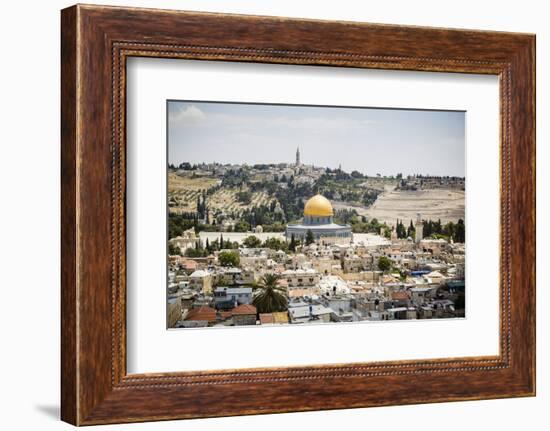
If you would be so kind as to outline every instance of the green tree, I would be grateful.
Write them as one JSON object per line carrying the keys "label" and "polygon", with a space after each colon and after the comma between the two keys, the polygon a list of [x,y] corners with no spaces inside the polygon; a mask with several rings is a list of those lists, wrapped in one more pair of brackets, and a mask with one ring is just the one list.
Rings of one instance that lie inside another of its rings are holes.
{"label": "green tree", "polygon": [[306,245],[310,245],[310,244],[314,243],[315,239],[313,233],[310,229],[308,229],[306,235],[305,243]]}
{"label": "green tree", "polygon": [[186,230],[194,226],[194,219],[193,215],[188,213],[184,214],[178,214],[170,213],[168,220],[168,226],[169,230],[168,235],[169,238],[173,238],[182,234]]}
{"label": "green tree", "polygon": [[239,220],[235,225],[234,230],[236,232],[246,232],[250,230],[251,228],[250,224],[247,222],[243,220]]}
{"label": "green tree", "polygon": [[388,257],[384,256],[381,256],[378,261],[378,267],[381,271],[386,272],[391,268],[391,261]]}
{"label": "green tree", "polygon": [[185,256],[188,257],[203,257],[207,256],[207,250],[194,248],[190,247],[185,250]]}
{"label": "green tree", "polygon": [[282,239],[272,237],[265,240],[263,244],[263,247],[269,248],[273,250],[279,250],[288,251],[288,245],[286,241],[280,240]]}
{"label": "green tree", "polygon": [[291,234],[291,238],[289,246],[289,250],[293,252],[297,251],[296,250],[296,244],[295,235],[293,234]]}
{"label": "green tree", "polygon": [[239,249],[239,243],[236,241],[226,240],[224,243],[224,249],[232,249],[236,250]]}
{"label": "green tree", "polygon": [[423,232],[423,236],[427,238],[431,236],[433,233],[433,224],[431,220],[428,220],[424,222]]}
{"label": "green tree", "polygon": [[459,219],[455,227],[455,229],[453,239],[455,242],[464,243],[465,241],[465,227],[463,219]]}
{"label": "green tree", "polygon": [[241,191],[236,194],[236,196],[237,200],[241,203],[247,205],[248,205],[251,203],[252,197],[252,193],[249,191]]}
{"label": "green tree", "polygon": [[407,232],[407,236],[413,238],[414,238],[415,234],[415,228],[411,219]]}
{"label": "green tree", "polygon": [[179,247],[172,244],[169,244],[168,249],[169,255],[181,255],[181,250]]}
{"label": "green tree", "polygon": [[403,239],[407,237],[407,232],[405,227],[402,221],[398,221],[396,228],[396,230],[398,238]]}
{"label": "green tree", "polygon": [[255,236],[254,235],[250,235],[243,240],[243,243],[246,247],[251,248],[255,248],[260,247],[261,243],[261,240]]}
{"label": "green tree", "polygon": [[448,222],[443,229],[443,233],[448,237],[451,238],[451,236],[454,240],[455,228],[455,224],[452,222]]}
{"label": "green tree", "polygon": [[221,251],[218,256],[218,260],[221,266],[230,267],[236,267],[239,265],[240,261],[239,255],[237,252],[233,251]]}
{"label": "green tree", "polygon": [[258,313],[268,313],[286,311],[288,308],[288,299],[286,294],[286,290],[278,285],[279,276],[272,274],[265,274],[262,278],[259,284],[253,287],[255,291],[253,299],[253,304],[257,309]]}
{"label": "green tree", "polygon": [[442,234],[442,226],[441,219],[437,219],[439,220],[436,222],[434,222],[434,233],[441,234]]}

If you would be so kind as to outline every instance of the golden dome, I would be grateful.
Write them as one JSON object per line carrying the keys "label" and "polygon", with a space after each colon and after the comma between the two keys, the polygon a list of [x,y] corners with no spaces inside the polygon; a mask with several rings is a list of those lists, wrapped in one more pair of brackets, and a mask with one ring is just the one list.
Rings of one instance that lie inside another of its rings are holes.
{"label": "golden dome", "polygon": [[333,209],[330,201],[323,196],[318,194],[308,200],[305,205],[304,210],[304,216],[320,216],[322,217],[333,216]]}

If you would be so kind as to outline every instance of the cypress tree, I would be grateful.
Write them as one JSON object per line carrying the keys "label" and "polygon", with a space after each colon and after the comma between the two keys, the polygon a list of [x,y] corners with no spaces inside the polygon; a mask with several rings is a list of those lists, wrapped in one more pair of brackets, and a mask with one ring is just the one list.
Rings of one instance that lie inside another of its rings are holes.
{"label": "cypress tree", "polygon": [[293,251],[293,253],[296,249],[295,235],[293,233],[291,236],[290,246],[289,244],[289,250]]}
{"label": "cypress tree", "polygon": [[308,228],[306,235],[306,245],[310,245],[310,244],[314,243],[314,236],[311,230],[309,229]]}

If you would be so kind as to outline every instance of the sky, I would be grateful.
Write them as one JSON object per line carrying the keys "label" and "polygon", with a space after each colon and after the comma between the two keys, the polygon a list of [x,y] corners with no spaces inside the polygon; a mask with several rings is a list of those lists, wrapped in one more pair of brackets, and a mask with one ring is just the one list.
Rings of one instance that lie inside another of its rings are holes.
{"label": "sky", "polygon": [[296,150],[299,146],[302,164],[333,168],[340,166],[345,172],[356,170],[367,175],[394,175],[398,173],[409,174],[465,176],[465,112],[310,106],[296,105],[272,105],[186,101],[168,101],[168,160],[172,164],[211,162],[238,164],[285,163],[294,163]]}

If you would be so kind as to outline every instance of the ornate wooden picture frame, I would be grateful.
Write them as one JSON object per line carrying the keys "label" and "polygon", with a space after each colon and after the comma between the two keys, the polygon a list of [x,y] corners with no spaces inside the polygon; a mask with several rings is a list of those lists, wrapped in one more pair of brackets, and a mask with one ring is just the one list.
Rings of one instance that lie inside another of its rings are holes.
{"label": "ornate wooden picture frame", "polygon": [[[231,15],[78,5],[62,11],[61,43],[62,199],[62,347],[61,416],[64,421],[79,425],[331,409],[526,396],[535,395],[535,36],[522,34]],[[126,374],[126,279],[125,242],[126,60],[132,56],[303,65],[324,65],[358,68],[491,74],[500,77],[501,218],[500,223],[500,354],[493,357],[469,357],[276,368],[146,374]]]}

